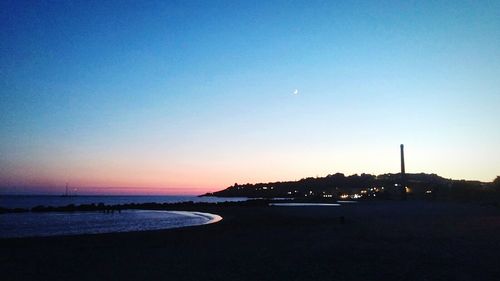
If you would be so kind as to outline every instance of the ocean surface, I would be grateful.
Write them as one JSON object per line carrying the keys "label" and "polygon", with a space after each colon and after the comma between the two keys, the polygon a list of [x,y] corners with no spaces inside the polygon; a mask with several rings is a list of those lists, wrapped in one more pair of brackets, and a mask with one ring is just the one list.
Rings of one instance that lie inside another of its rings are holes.
{"label": "ocean surface", "polygon": [[[89,234],[117,232],[139,231],[164,229],[205,224],[215,222],[222,219],[219,215],[196,212],[134,210],[125,210],[120,212],[109,213],[95,212],[57,212],[35,213],[29,212],[0,214],[0,238],[43,236]],[[36,206],[59,206],[103,203],[109,205],[132,203],[171,203],[192,201],[197,202],[213,202],[244,201],[248,198],[229,198],[182,196],[76,196],[72,197],[50,196],[5,196],[0,196],[0,206],[6,208],[32,208]]]}
{"label": "ocean surface", "polygon": [[196,212],[162,211],[136,210],[125,210],[119,213],[85,212],[68,212],[60,213],[56,212],[42,213],[16,213],[0,214],[0,238],[26,237],[68,235],[91,234],[119,232],[140,231],[165,229],[207,224],[222,220],[220,216],[212,214]]}
{"label": "ocean surface", "polygon": [[0,195],[0,207],[9,208],[32,208],[40,205],[57,207],[72,204],[76,205],[96,203],[95,204],[103,203],[107,205],[111,205],[131,203],[172,203],[192,201],[195,202],[208,202],[210,203],[232,201],[231,202],[248,200],[242,197],[234,198],[207,197],[187,196],[73,196],[69,197],[55,196],[45,196],[31,195],[27,196],[15,195]]}

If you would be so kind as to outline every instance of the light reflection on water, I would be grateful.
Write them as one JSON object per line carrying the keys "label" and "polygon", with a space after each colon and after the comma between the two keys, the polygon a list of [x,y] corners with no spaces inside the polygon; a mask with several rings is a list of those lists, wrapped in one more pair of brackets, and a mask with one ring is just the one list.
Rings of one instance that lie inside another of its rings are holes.
{"label": "light reflection on water", "polygon": [[176,212],[160,211],[138,210],[125,210],[120,213],[83,212],[65,213],[16,213],[0,214],[0,238],[42,236],[70,235],[138,231],[165,229],[206,224],[221,221],[222,217],[213,214],[196,212]]}
{"label": "light reflection on water", "polygon": [[340,204],[334,203],[270,203],[269,206],[275,206],[292,207],[296,207],[313,206],[320,206],[333,207],[340,206]]}

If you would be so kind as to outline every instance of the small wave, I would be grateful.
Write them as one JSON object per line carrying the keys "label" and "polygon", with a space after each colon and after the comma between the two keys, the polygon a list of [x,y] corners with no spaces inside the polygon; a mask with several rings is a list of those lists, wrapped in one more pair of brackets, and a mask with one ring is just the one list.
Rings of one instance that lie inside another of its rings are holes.
{"label": "small wave", "polygon": [[208,220],[203,224],[209,224],[218,222],[222,220],[223,218],[220,216],[215,214],[199,212],[189,211],[168,211],[171,213],[193,217],[201,217]]}

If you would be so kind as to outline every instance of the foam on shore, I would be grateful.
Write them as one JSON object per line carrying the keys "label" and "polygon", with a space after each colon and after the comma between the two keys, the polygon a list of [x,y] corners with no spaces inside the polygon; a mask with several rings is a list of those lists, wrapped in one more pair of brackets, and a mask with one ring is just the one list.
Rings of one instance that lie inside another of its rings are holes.
{"label": "foam on shore", "polygon": [[182,215],[193,217],[201,217],[208,220],[202,224],[209,224],[218,222],[222,220],[223,219],[221,216],[214,214],[201,212],[187,211],[168,211],[168,212],[177,214]]}
{"label": "foam on shore", "polygon": [[221,216],[214,214],[199,212],[177,211],[149,210],[124,210],[119,213],[83,212],[58,212],[36,213],[31,212],[0,214],[0,238],[53,236],[70,235],[92,234],[157,230],[202,225],[214,223],[222,220]]}

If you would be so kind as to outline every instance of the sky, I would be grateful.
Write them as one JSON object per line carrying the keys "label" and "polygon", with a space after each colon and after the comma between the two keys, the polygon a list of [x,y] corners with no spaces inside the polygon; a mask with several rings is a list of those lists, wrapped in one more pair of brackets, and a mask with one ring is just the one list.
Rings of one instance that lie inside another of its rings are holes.
{"label": "sky", "polygon": [[66,183],[83,194],[198,194],[222,189],[233,184],[294,180],[337,173],[397,173],[399,169],[399,144],[405,143],[406,171],[412,173],[435,173],[446,178],[491,181],[500,173],[500,1],[7,1],[0,2],[0,194],[61,194]]}

